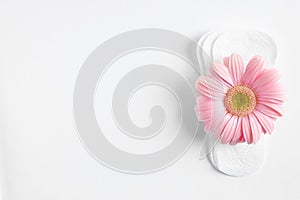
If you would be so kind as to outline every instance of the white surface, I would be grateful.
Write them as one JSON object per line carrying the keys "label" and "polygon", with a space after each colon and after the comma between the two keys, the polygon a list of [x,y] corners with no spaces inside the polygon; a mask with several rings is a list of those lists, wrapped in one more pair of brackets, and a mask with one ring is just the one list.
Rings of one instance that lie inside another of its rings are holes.
{"label": "white surface", "polygon": [[[5,156],[1,165],[5,167],[4,188],[9,192],[9,200],[45,199],[66,200],[91,199],[146,199],[219,199],[223,198],[240,199],[299,199],[300,171],[299,130],[298,115],[300,111],[299,98],[299,63],[300,28],[298,24],[300,4],[296,1],[250,1],[246,2],[236,1],[182,1],[181,3],[172,1],[77,1],[57,0],[45,2],[39,1],[15,1],[1,0],[0,5],[0,71],[1,149]],[[197,139],[187,153],[177,162],[164,170],[151,174],[137,176],[116,172],[99,164],[83,149],[75,132],[72,116],[72,91],[76,76],[81,65],[91,51],[98,45],[112,36],[128,30],[146,27],[153,27],[173,30],[184,34],[196,40],[206,31],[216,28],[238,27],[256,29],[271,35],[278,45],[278,59],[276,64],[283,74],[283,80],[289,91],[289,101],[285,104],[286,112],[285,116],[277,122],[274,135],[266,138],[269,144],[268,153],[262,170],[251,176],[240,178],[234,178],[223,175],[213,169],[207,161],[199,161],[199,143]]]}

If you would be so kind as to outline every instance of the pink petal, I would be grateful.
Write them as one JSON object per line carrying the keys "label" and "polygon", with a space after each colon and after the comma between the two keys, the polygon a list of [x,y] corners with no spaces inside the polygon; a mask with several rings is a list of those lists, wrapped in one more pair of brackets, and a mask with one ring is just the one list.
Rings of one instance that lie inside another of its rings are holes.
{"label": "pink petal", "polygon": [[225,144],[230,142],[232,139],[234,135],[237,124],[238,117],[233,115],[232,116],[229,120],[227,124],[225,125],[221,135],[221,142]]}
{"label": "pink petal", "polygon": [[267,85],[264,87],[257,87],[255,90],[256,95],[259,102],[268,102],[278,104],[282,104],[286,99],[286,89],[284,89],[282,85],[277,82],[269,85]]}
{"label": "pink petal", "polygon": [[209,131],[211,126],[212,121],[210,120],[211,121],[207,121],[205,122],[204,131],[207,132],[211,132]]}
{"label": "pink petal", "polygon": [[239,85],[242,77],[243,76],[244,68],[243,60],[242,60],[241,56],[234,54],[232,54],[229,59],[228,66],[229,72],[232,78],[235,85]]}
{"label": "pink petal", "polygon": [[196,82],[196,89],[198,92],[200,94],[212,99],[223,99],[227,91],[223,84],[222,86],[212,75],[209,75],[205,76],[201,76]]}
{"label": "pink petal", "polygon": [[263,69],[267,67],[267,61],[263,58],[260,56],[254,56],[249,62],[246,67],[245,72],[241,80],[242,84],[249,86],[251,86],[260,74],[261,73]]}
{"label": "pink petal", "polygon": [[280,75],[277,69],[273,68],[269,69],[267,69],[263,70],[257,78],[255,82],[253,83],[252,83],[251,87],[255,90],[259,88],[261,90],[266,90],[271,87],[279,80],[280,76]]}
{"label": "pink petal", "polygon": [[217,139],[221,139],[222,130],[224,129],[224,128],[228,123],[232,116],[231,114],[227,113],[225,115],[221,115],[217,117],[214,118],[214,120],[212,120],[212,124],[211,129],[210,131],[214,133],[214,138]]}
{"label": "pink petal", "polygon": [[224,65],[227,67],[229,66],[229,57],[224,57],[223,60]]}
{"label": "pink petal", "polygon": [[245,138],[244,138],[243,134],[242,134],[238,142],[241,143],[245,142]]}
{"label": "pink petal", "polygon": [[258,105],[257,103],[256,109],[263,114],[264,114],[272,118],[274,118],[282,116],[283,112],[283,110],[281,106],[276,104],[266,103],[259,103]]}
{"label": "pink petal", "polygon": [[250,123],[248,116],[247,117],[243,117],[242,120],[242,129],[243,135],[245,139],[248,144],[251,144],[253,141],[251,134]]}
{"label": "pink petal", "polygon": [[250,127],[251,133],[253,140],[254,145],[259,139],[261,134],[261,128],[260,124],[257,119],[253,114],[254,113],[251,113],[247,116],[249,117]]}
{"label": "pink petal", "polygon": [[273,98],[269,97],[271,98],[265,98],[262,100],[263,99],[256,100],[259,102],[257,103],[262,103],[262,102],[270,104],[276,104],[281,105],[285,102],[284,101],[283,99]]}
{"label": "pink petal", "polygon": [[279,95],[284,95],[288,92],[287,91],[281,84],[277,82],[272,82],[274,83],[269,86],[271,87],[263,88],[258,88],[254,91],[259,95],[264,94],[272,95],[276,94],[274,95],[281,94]]}
{"label": "pink petal", "polygon": [[197,98],[197,102],[196,111],[199,121],[203,121],[206,123],[205,124],[204,128],[206,132],[210,132],[219,134],[221,131],[223,127],[224,119],[227,112],[224,106],[223,100],[212,100],[204,96],[201,96]]}
{"label": "pink petal", "polygon": [[230,144],[234,145],[238,143],[242,135],[242,131],[241,127],[242,123],[241,125],[241,119],[243,118],[237,117],[237,123],[235,128],[234,135],[231,141],[230,140]]}
{"label": "pink petal", "polygon": [[277,104],[281,105],[286,99],[285,94],[269,94],[267,93],[263,94],[259,94],[255,93],[258,95],[256,95],[257,97],[257,101],[260,103],[264,103],[265,101],[265,103],[269,102],[270,103]]}
{"label": "pink petal", "polygon": [[233,83],[227,67],[225,65],[218,63],[213,63],[210,69],[211,74],[219,81],[219,83],[223,85],[228,89],[233,86]]}
{"label": "pink petal", "polygon": [[211,120],[212,112],[212,104],[211,99],[204,96],[201,96],[197,97],[197,103],[196,110],[197,116],[200,122],[201,121],[206,121],[204,122]]}
{"label": "pink petal", "polygon": [[273,119],[264,114],[263,114],[260,112],[256,110],[254,111],[253,112],[253,113],[258,121],[264,133],[268,133],[271,134],[274,130],[274,123],[275,119]]}

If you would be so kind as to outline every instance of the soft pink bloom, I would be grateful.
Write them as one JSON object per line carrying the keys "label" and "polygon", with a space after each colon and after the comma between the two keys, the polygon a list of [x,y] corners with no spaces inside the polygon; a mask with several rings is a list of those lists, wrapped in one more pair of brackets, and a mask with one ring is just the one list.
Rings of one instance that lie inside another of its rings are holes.
{"label": "soft pink bloom", "polygon": [[277,70],[273,68],[268,68],[266,60],[259,56],[253,57],[245,68],[241,56],[233,54],[229,57],[224,58],[224,64],[218,63],[213,63],[211,67],[208,75],[200,77],[197,81],[196,88],[200,95],[197,99],[196,111],[199,120],[205,122],[205,131],[210,132],[223,143],[236,144],[240,142],[255,143],[259,140],[261,133],[272,133],[274,129],[274,123],[277,117],[282,116],[282,105],[285,99],[284,96],[285,91],[278,82],[280,76]]}

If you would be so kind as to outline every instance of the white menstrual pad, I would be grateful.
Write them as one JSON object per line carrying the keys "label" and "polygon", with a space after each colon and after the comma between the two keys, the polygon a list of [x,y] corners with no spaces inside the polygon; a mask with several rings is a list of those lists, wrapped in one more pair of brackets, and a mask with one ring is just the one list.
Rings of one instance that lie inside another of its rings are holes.
{"label": "white menstrual pad", "polygon": [[[219,62],[223,62],[223,58],[234,53],[241,55],[246,65],[251,58],[256,55],[260,55],[266,58],[272,67],[275,62],[277,54],[277,49],[275,44],[271,37],[263,33],[255,31],[235,30],[230,31],[218,32],[211,32],[203,36],[198,42],[199,48],[197,52],[199,63],[202,62],[201,67],[209,68],[212,61]],[[264,140],[262,136],[259,142],[255,144],[240,143],[236,145],[221,144],[219,141],[214,140],[211,133],[207,133],[206,138],[206,147],[202,149],[200,158],[207,155],[211,163],[216,169],[225,174],[233,176],[243,176],[254,173],[263,166],[264,156]],[[212,59],[205,58],[202,54],[206,53]],[[208,69],[202,71],[207,71]]]}

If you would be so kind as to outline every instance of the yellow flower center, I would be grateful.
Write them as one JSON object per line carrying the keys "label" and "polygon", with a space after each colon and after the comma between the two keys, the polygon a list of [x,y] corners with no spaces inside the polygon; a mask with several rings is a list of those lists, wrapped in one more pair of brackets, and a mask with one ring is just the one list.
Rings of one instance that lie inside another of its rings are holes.
{"label": "yellow flower center", "polygon": [[228,90],[224,99],[224,104],[227,111],[233,115],[235,115],[241,117],[245,116],[249,114],[255,109],[257,101],[256,100],[256,96],[254,92],[248,87],[246,86],[239,85],[233,87]]}
{"label": "yellow flower center", "polygon": [[246,94],[240,93],[235,93],[232,98],[230,102],[231,106],[232,107],[237,110],[243,110],[249,107],[249,98]]}

